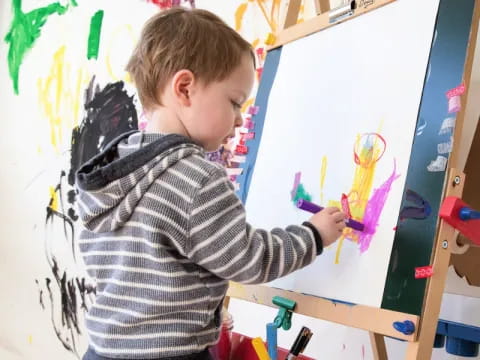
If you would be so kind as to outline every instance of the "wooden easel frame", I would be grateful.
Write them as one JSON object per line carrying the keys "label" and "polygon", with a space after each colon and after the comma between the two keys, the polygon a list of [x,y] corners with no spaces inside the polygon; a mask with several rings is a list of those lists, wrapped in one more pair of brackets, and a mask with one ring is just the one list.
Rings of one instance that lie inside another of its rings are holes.
{"label": "wooden easel frame", "polygon": [[[431,358],[432,351],[451,254],[450,245],[456,242],[455,229],[440,220],[438,226],[431,259],[434,274],[427,282],[421,316],[360,305],[352,306],[317,297],[299,294],[294,292],[262,286],[239,285],[232,283],[227,294],[226,307],[231,297],[274,307],[270,300],[275,296],[281,296],[296,301],[296,313],[368,331],[370,335],[374,359],[379,360],[386,360],[387,356],[384,335],[407,341],[406,360],[426,360]],[[302,0],[290,0],[285,19],[283,30],[278,33],[272,49],[345,21],[341,20],[332,25],[329,21],[329,0],[314,0],[317,16],[297,25],[298,16]],[[462,98],[461,112],[457,113],[454,139],[459,139],[461,135],[465,116],[465,111],[472,70],[473,61],[480,17],[480,0],[475,0],[475,4],[469,45],[468,46],[463,78],[466,90]],[[465,175],[456,169],[459,150],[458,141],[454,141],[454,146],[449,159],[449,165],[444,186],[443,197],[450,196],[462,197]],[[397,0],[377,0],[373,3],[369,0],[365,6],[357,8],[350,19],[393,2]],[[392,322],[410,320],[415,324],[415,332],[410,335],[405,335],[393,329]]]}

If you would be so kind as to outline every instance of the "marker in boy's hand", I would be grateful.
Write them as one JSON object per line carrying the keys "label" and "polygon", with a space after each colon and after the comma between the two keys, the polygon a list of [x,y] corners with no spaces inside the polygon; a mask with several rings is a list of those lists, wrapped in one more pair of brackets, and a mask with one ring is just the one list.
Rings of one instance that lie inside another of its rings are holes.
{"label": "marker in boy's hand", "polygon": [[340,236],[342,232],[346,225],[345,223],[346,215],[336,207],[328,207],[323,210],[317,213],[310,218],[309,222],[314,225],[318,232],[322,240],[323,246],[326,247],[335,242]]}

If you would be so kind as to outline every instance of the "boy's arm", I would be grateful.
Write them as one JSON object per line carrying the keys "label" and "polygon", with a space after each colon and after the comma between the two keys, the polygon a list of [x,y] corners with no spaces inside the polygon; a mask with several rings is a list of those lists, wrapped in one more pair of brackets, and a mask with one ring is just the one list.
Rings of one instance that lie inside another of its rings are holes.
{"label": "boy's arm", "polygon": [[252,228],[246,221],[246,216],[244,206],[235,194],[233,186],[227,177],[224,169],[217,169],[198,192],[192,202],[189,220],[186,249],[186,255],[193,261],[222,278],[247,283],[257,283],[268,282],[294,271],[311,263],[322,250],[322,241],[316,229],[309,223],[300,226],[294,225],[290,226],[285,229],[276,228],[271,231]]}

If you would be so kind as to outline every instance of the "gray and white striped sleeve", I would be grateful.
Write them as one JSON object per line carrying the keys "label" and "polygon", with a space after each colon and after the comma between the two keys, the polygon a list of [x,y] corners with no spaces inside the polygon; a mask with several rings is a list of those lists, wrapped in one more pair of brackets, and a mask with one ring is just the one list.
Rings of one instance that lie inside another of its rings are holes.
{"label": "gray and white striped sleeve", "polygon": [[192,202],[187,235],[186,254],[194,262],[222,278],[245,283],[259,283],[268,282],[288,274],[313,262],[317,255],[317,247],[315,243],[315,235],[309,226],[291,225],[285,229],[275,228],[271,231],[253,228],[246,221],[246,213],[243,205],[235,193],[233,185],[228,178],[224,169],[217,169],[197,192]]}

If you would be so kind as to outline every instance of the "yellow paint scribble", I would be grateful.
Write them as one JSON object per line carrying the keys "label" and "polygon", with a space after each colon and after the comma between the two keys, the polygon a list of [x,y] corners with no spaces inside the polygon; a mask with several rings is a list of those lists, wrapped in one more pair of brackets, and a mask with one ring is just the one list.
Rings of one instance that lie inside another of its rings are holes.
{"label": "yellow paint scribble", "polygon": [[[355,165],[354,176],[351,189],[347,195],[351,214],[353,219],[361,221],[363,217],[373,186],[373,182],[378,161],[382,156],[385,150],[386,145],[382,137],[377,133],[370,133],[357,136],[354,147]],[[337,243],[337,248],[335,264],[338,264],[344,239],[348,238],[350,241],[358,242],[358,236],[351,228],[346,228]]]}
{"label": "yellow paint scribble", "polygon": [[121,69],[114,69],[112,62],[113,55],[112,55],[114,47],[118,46],[117,50],[124,51],[126,44],[125,45],[126,40],[130,40],[131,45],[133,47],[136,41],[133,31],[132,26],[128,24],[120,26],[115,30],[114,30],[111,38],[108,44],[106,59],[106,65],[107,71],[109,75],[114,81],[118,81],[122,80],[126,82],[131,83],[132,82],[129,73],[124,70],[123,65],[121,65]]}
{"label": "yellow paint scribble", "polygon": [[249,98],[242,106],[241,111],[242,113],[246,113],[248,108],[252,105],[254,104],[255,98],[251,97],[253,98]]}
{"label": "yellow paint scribble", "polygon": [[325,203],[324,202],[324,194],[323,192],[326,174],[327,169],[328,159],[326,156],[323,156],[322,159],[320,175],[320,190],[321,204]]}
{"label": "yellow paint scribble", "polygon": [[235,12],[235,30],[239,32],[240,31],[241,31],[243,20],[245,13],[248,7],[248,3],[243,3],[239,5]]}
{"label": "yellow paint scribble", "polygon": [[[66,48],[64,44],[54,53],[51,67],[46,78],[37,80],[37,84],[40,107],[48,120],[50,133],[50,143],[57,152],[61,151],[62,145],[66,145],[66,140],[70,140],[71,129],[78,125],[78,121],[80,114],[80,106],[82,86],[88,84],[88,75],[84,69],[79,69],[72,79],[71,72],[71,64],[65,61],[65,56]],[[73,87],[69,84],[75,84]]]}
{"label": "yellow paint scribble", "polygon": [[31,345],[33,343],[33,339],[32,335],[29,335],[28,338],[28,343]]}
{"label": "yellow paint scribble", "polygon": [[340,209],[341,209],[341,202],[339,201],[333,200],[329,200],[327,204],[327,207],[336,207]]}
{"label": "yellow paint scribble", "polygon": [[50,197],[50,202],[49,206],[52,210],[57,211],[58,211],[58,195],[56,191],[55,187],[51,186],[49,187]]}

